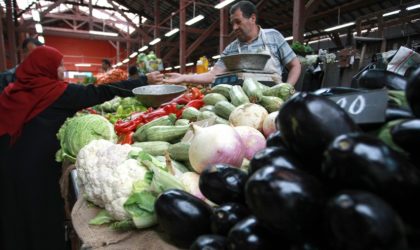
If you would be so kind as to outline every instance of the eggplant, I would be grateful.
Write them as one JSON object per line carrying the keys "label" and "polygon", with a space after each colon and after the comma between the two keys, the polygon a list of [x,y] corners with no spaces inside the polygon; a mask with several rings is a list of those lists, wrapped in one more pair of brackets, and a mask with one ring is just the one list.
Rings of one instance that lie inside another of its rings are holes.
{"label": "eggplant", "polygon": [[331,144],[325,153],[325,158],[322,169],[325,177],[330,183],[329,187],[336,190],[349,189],[360,189],[372,192],[380,196],[388,202],[404,216],[406,220],[415,221],[420,219],[417,209],[418,205],[413,204],[413,198],[419,196],[420,186],[420,177],[419,172],[404,156],[388,147],[385,143],[377,138],[366,135],[358,134],[350,134],[337,137]]}
{"label": "eggplant", "polygon": [[162,228],[164,232],[175,245],[183,247],[189,247],[198,236],[205,234],[209,234],[211,231],[210,222],[210,218],[212,211],[209,205],[208,205],[203,201],[192,195],[182,190],[172,189],[173,190],[168,190],[159,195],[159,196],[155,203],[155,210],[159,226]]}
{"label": "eggplant", "polygon": [[246,199],[248,206],[255,216],[276,235],[281,235],[294,242],[301,242],[302,240],[311,239],[319,230],[318,226],[320,224],[324,207],[325,197],[322,186],[316,178],[302,171],[282,168],[270,167],[266,167],[259,170],[252,175],[247,182],[245,189]]}
{"label": "eggplant", "polygon": [[410,120],[403,121],[394,126],[391,130],[391,134],[393,142],[411,155],[417,155],[420,151],[420,119],[412,119]]}
{"label": "eggplant", "polygon": [[249,166],[248,171],[250,176],[251,175],[261,168],[268,166],[272,166],[281,168],[296,169],[302,169],[303,165],[291,151],[280,147],[268,147],[257,152],[251,160]]}
{"label": "eggplant", "polygon": [[249,216],[236,224],[230,231],[228,236],[229,246],[229,250],[259,250],[276,249],[276,248],[268,230],[262,226],[258,219],[254,216]]}
{"label": "eggplant", "polygon": [[190,247],[189,249],[192,250],[227,250],[228,248],[228,242],[226,237],[220,235],[216,235],[206,234],[207,235],[202,235],[197,238]]}
{"label": "eggplant", "polygon": [[285,149],[283,150],[287,150],[287,147],[281,135],[281,134],[280,130],[276,130],[276,131],[272,133],[267,137],[266,142],[266,146],[269,147],[279,147]]}
{"label": "eggplant", "polygon": [[412,111],[414,115],[418,118],[420,118],[420,67],[418,67],[411,75],[408,81],[407,87],[405,90],[407,100]]}
{"label": "eggplant", "polygon": [[407,85],[407,81],[404,77],[400,75],[386,70],[380,69],[371,69],[363,72],[360,76],[358,80],[358,84],[360,88],[373,89],[380,89],[384,87],[393,90],[405,90]]}
{"label": "eggplant", "polygon": [[229,202],[233,202],[244,203],[244,188],[248,175],[244,171],[230,165],[226,164],[213,164],[208,167],[201,173],[199,181],[199,186],[200,190],[205,197],[211,201],[217,204],[221,204]]}
{"label": "eggplant", "polygon": [[406,108],[401,107],[389,106],[388,106],[385,111],[385,118],[387,122],[399,119],[407,119],[414,118],[414,117],[410,110]]}
{"label": "eggplant", "polygon": [[297,154],[298,157],[302,159],[310,166],[315,169],[308,169],[308,171],[315,173],[319,172],[323,153],[331,141],[338,135],[354,132],[360,130],[347,113],[339,106],[334,102],[325,97],[318,96],[310,93],[300,93],[293,98],[288,100],[282,107],[279,113],[277,121],[284,139],[288,147]]}
{"label": "eggplant", "polygon": [[215,234],[227,236],[230,229],[238,222],[246,217],[250,215],[249,209],[240,203],[235,203],[231,202],[222,205],[219,207],[213,209],[213,213],[211,217],[211,228],[213,233]]}
{"label": "eggplant", "polygon": [[332,249],[349,250],[365,250],[369,249],[396,250],[407,249],[407,242],[403,224],[397,213],[385,202],[377,196],[368,192],[358,191],[347,191],[338,194],[330,199],[325,212],[327,229],[326,233]]}
{"label": "eggplant", "polygon": [[331,88],[322,88],[315,91],[313,93],[317,95],[324,96],[329,96],[345,94],[362,92],[366,92],[363,90],[354,88],[344,87],[333,87]]}

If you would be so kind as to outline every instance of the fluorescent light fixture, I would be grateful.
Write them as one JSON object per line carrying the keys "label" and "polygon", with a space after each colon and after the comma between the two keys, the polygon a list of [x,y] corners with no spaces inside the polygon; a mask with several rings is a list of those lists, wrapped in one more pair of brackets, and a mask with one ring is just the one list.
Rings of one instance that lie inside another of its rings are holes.
{"label": "fluorescent light fixture", "polygon": [[78,63],[74,65],[77,67],[91,67],[91,64],[85,63]]}
{"label": "fluorescent light fixture", "polygon": [[180,69],[180,65],[176,66],[175,65],[174,69]]}
{"label": "fluorescent light fixture", "polygon": [[231,3],[235,1],[236,0],[226,0],[222,2],[221,2],[214,6],[214,8],[219,9],[220,9]]}
{"label": "fluorescent light fixture", "polygon": [[119,35],[116,33],[112,32],[108,32],[98,31],[90,30],[89,33],[94,35],[109,36],[117,37]]}
{"label": "fluorescent light fixture", "polygon": [[122,64],[124,63],[120,62],[115,65],[118,67],[122,66]]}
{"label": "fluorescent light fixture", "polygon": [[179,32],[179,28],[175,28],[171,30],[164,35],[167,37],[169,37],[173,35],[178,32]]}
{"label": "fluorescent light fixture", "polygon": [[184,65],[188,67],[189,66],[193,66],[195,64],[192,62],[188,63],[186,65]]}
{"label": "fluorescent light fixture", "polygon": [[39,41],[44,44],[45,44],[45,40],[44,36],[39,36],[37,37],[38,41]]}
{"label": "fluorescent light fixture", "polygon": [[32,17],[35,22],[40,22],[40,14],[38,10],[32,10]]}
{"label": "fluorescent light fixture", "polygon": [[116,68],[118,66],[116,65],[112,65],[112,68]]}
{"label": "fluorescent light fixture", "polygon": [[329,38],[322,38],[322,39],[310,41],[307,43],[310,44],[317,43],[323,41],[327,41],[331,39]]}
{"label": "fluorescent light fixture", "polygon": [[129,62],[129,58],[127,58],[123,60],[122,63],[124,64]]}
{"label": "fluorescent light fixture", "polygon": [[168,68],[165,68],[165,70],[172,70],[174,68],[170,67],[166,67]]}
{"label": "fluorescent light fixture", "polygon": [[142,16],[141,17],[141,23],[144,24],[148,19],[146,17]]}
{"label": "fluorescent light fixture", "polygon": [[285,40],[286,41],[288,41],[293,40],[293,36],[288,36],[290,37],[286,37]]}
{"label": "fluorescent light fixture", "polygon": [[355,24],[355,22],[351,22],[347,23],[340,25],[328,28],[323,31],[327,32],[340,29],[343,28],[351,26]]}
{"label": "fluorescent light fixture", "polygon": [[221,56],[219,55],[214,55],[216,56],[211,57],[216,60],[217,59],[221,58]]}
{"label": "fluorescent light fixture", "polygon": [[205,18],[204,17],[204,16],[200,14],[201,15],[196,16],[193,18],[189,20],[185,23],[186,25],[190,26],[195,23]]}
{"label": "fluorescent light fixture", "polygon": [[405,9],[409,11],[415,9],[420,8],[420,4],[418,4],[416,5],[410,6]]}
{"label": "fluorescent light fixture", "polygon": [[156,38],[149,43],[149,44],[153,46],[154,45],[160,42],[162,40],[160,38]]}
{"label": "fluorescent light fixture", "polygon": [[43,32],[43,28],[41,24],[40,23],[36,23],[35,26],[36,32],[40,34],[44,33]]}
{"label": "fluorescent light fixture", "polygon": [[388,12],[383,14],[383,17],[394,15],[400,13],[401,10],[396,10],[394,11]]}
{"label": "fluorescent light fixture", "polygon": [[137,51],[142,52],[148,49],[148,46],[146,45],[142,47]]}
{"label": "fluorescent light fixture", "polygon": [[129,57],[129,58],[133,58],[138,55],[138,52],[133,52]]}

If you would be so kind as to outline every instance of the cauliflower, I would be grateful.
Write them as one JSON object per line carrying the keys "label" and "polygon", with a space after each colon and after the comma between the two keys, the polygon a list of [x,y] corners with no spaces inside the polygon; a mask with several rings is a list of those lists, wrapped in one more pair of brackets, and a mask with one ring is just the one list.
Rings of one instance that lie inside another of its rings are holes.
{"label": "cauliflower", "polygon": [[127,144],[121,145],[101,139],[102,140],[94,140],[80,150],[77,156],[76,165],[79,180],[78,183],[86,199],[101,207],[104,207],[111,216],[117,220],[124,220],[130,218],[129,214],[125,210],[123,206],[126,201],[132,192],[133,184],[137,181],[143,180],[147,171],[145,167],[139,164],[137,160],[128,158],[130,152],[135,151],[139,152],[142,149],[133,147]]}

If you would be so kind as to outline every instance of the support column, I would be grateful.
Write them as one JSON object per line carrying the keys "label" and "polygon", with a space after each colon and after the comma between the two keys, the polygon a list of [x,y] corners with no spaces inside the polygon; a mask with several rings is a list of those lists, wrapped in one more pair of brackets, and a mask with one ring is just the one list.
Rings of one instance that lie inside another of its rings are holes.
{"label": "support column", "polygon": [[304,18],[305,8],[305,1],[303,0],[294,0],[293,13],[293,41],[297,41],[303,43],[304,33],[304,24],[305,16]]}
{"label": "support column", "polygon": [[383,18],[382,14],[378,14],[377,18],[378,20],[378,31],[379,37],[383,39],[381,43],[381,52],[385,52],[386,50],[386,40],[384,36],[384,25]]}
{"label": "support column", "polygon": [[[228,31],[229,25],[228,16],[229,18],[228,12],[228,8],[224,8],[220,9],[220,29],[219,48],[219,54],[221,54],[226,46],[227,46],[227,42],[229,35]],[[225,0],[220,0],[220,2],[224,1]]]}
{"label": "support column", "polygon": [[17,64],[17,54],[16,39],[16,35],[14,22],[13,17],[13,1],[11,0],[7,0],[6,3],[6,17],[7,25],[8,39],[9,49],[8,47],[9,52],[9,56],[12,66],[18,65]]}
{"label": "support column", "polygon": [[[154,25],[155,23],[154,30],[154,38],[156,38],[160,36],[160,30],[159,26],[160,22],[160,11],[159,7],[160,5],[159,0],[155,0],[154,3],[154,16],[155,20]],[[161,44],[162,44],[161,42],[155,45],[155,53],[158,58],[161,58]]]}
{"label": "support column", "polygon": [[187,33],[185,24],[186,20],[186,9],[185,9],[187,2],[187,0],[180,0],[180,35],[179,50],[180,52],[179,57],[180,69],[180,73],[185,73],[186,67],[185,68],[186,60],[186,37]]}
{"label": "support column", "polygon": [[3,25],[2,20],[4,15],[3,10],[3,8],[0,8],[0,72],[2,72],[6,70],[7,69],[6,60],[6,54],[4,40],[3,29]]}

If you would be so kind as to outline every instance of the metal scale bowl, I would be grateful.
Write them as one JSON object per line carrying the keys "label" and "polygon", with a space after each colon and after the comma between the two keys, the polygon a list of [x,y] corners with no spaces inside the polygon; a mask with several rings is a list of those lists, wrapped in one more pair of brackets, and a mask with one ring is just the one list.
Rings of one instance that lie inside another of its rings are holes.
{"label": "metal scale bowl", "polygon": [[240,53],[242,54],[237,54],[221,57],[226,67],[226,72],[222,74],[217,75],[212,85],[215,86],[219,84],[242,85],[244,79],[250,77],[251,77],[262,83],[266,85],[271,86],[275,85],[273,78],[275,74],[264,71],[264,68],[270,56],[266,54],[248,53]]}

